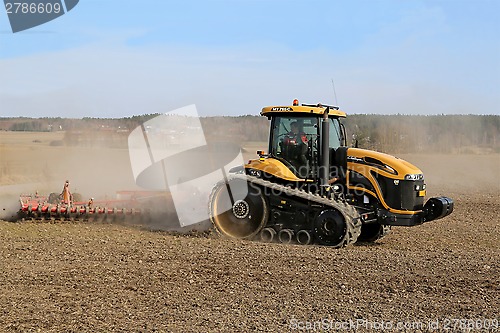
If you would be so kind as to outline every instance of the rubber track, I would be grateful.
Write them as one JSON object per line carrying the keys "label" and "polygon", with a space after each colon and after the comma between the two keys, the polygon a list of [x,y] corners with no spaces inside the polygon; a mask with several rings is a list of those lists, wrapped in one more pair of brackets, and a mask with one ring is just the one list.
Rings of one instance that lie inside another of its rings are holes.
{"label": "rubber track", "polygon": [[299,198],[319,204],[324,206],[331,207],[339,211],[343,215],[347,225],[347,231],[344,240],[334,247],[344,247],[356,242],[361,232],[361,220],[357,211],[353,206],[349,205],[344,201],[331,199],[312,193],[302,190],[282,185],[249,175],[239,174],[231,174],[227,179],[219,182],[215,185],[210,196],[209,205],[210,219],[212,223],[217,231],[213,217],[212,206],[211,204],[216,190],[221,186],[225,186],[226,183],[234,179],[245,180],[252,183],[290,196]]}

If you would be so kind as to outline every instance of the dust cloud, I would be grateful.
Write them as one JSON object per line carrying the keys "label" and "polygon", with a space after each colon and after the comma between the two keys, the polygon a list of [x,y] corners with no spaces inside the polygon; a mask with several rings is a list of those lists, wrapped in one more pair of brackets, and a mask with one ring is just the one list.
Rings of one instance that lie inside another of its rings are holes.
{"label": "dust cloud", "polygon": [[139,207],[126,201],[116,201],[117,208],[139,208],[148,212],[147,217],[137,220],[131,219],[129,222],[151,230],[164,230],[182,232],[207,230],[211,224],[206,220],[196,225],[184,227],[180,226],[173,202],[168,193],[159,191],[144,194],[144,189],[136,185],[131,168],[128,149],[124,148],[109,148],[104,144],[98,147],[51,145],[54,140],[60,139],[62,134],[54,133],[22,132],[0,132],[0,220],[14,220],[20,207],[19,198],[21,194],[33,194],[37,191],[39,195],[47,196],[51,193],[61,193],[65,181],[69,180],[71,193],[80,195],[83,201],[93,198],[97,206],[101,202],[111,202],[118,199],[117,193],[125,191],[140,191],[137,200]]}
{"label": "dust cloud", "polygon": [[432,192],[439,189],[458,191],[459,193],[484,192],[500,193],[500,154],[494,153],[490,154],[410,154],[412,155],[400,154],[397,156],[413,164],[421,169],[424,175],[428,190]]}

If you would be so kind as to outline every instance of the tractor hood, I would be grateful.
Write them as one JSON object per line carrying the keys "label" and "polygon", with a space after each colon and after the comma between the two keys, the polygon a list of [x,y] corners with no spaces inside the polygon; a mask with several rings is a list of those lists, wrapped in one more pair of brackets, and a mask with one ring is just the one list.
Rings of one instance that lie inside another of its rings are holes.
{"label": "tractor hood", "polygon": [[348,169],[358,168],[364,165],[371,168],[376,168],[379,173],[393,179],[408,180],[423,180],[423,175],[421,170],[412,164],[404,160],[391,155],[375,151],[357,148],[349,148],[347,152]]}

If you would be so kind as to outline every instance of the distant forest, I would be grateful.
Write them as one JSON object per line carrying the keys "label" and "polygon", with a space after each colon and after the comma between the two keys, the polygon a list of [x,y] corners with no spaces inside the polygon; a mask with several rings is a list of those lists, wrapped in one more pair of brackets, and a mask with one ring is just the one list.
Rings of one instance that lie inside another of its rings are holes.
{"label": "distant forest", "polygon": [[[403,115],[350,115],[344,122],[348,135],[348,144],[352,145],[356,138],[360,147],[393,153],[483,153],[500,152],[500,116],[494,115],[439,115],[425,116]],[[85,118],[81,119],[51,118],[0,118],[0,130],[11,131],[64,131],[64,140],[59,144],[92,146],[103,145],[120,148],[126,147],[128,132],[157,115],[152,114],[118,119]],[[223,139],[241,143],[267,141],[269,133],[267,118],[259,116],[239,116],[235,117],[201,117],[201,123],[207,138]]]}

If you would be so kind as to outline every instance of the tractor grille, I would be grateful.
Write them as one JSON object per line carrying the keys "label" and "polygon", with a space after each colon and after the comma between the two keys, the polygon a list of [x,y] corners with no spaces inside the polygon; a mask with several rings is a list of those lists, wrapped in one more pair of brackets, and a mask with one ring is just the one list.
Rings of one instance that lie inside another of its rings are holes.
{"label": "tractor grille", "polygon": [[418,196],[419,191],[415,190],[417,185],[421,190],[424,184],[424,180],[417,180],[413,181],[407,180],[400,180],[395,182],[395,180],[380,175],[374,172],[373,175],[377,180],[382,190],[384,199],[390,208],[404,210],[420,210],[423,208],[424,200],[424,196]]}

